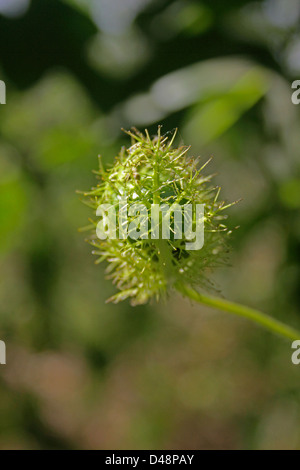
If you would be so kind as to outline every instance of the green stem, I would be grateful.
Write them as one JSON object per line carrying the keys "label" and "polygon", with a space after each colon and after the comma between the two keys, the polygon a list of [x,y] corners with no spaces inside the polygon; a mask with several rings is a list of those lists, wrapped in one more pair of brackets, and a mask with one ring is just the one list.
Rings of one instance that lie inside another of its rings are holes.
{"label": "green stem", "polygon": [[240,304],[214,297],[198,293],[196,290],[178,282],[175,284],[175,288],[185,296],[199,303],[246,318],[258,324],[268,330],[276,333],[291,340],[295,340],[300,339],[300,332],[293,328],[288,326],[281,322],[255,309],[244,306]]}

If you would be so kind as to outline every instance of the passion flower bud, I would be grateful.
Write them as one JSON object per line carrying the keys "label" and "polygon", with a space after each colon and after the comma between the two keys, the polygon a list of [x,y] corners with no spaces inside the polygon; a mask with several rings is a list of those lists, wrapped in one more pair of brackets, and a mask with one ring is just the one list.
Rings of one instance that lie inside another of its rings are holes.
{"label": "passion flower bud", "polygon": [[223,223],[226,217],[222,212],[232,204],[226,205],[219,200],[220,189],[211,185],[211,176],[203,175],[203,170],[208,161],[201,166],[198,158],[188,157],[189,147],[183,146],[177,148],[173,146],[176,132],[170,138],[161,135],[159,126],[157,136],[150,138],[148,131],[143,134],[136,130],[127,133],[132,137],[132,145],[128,148],[122,148],[112,167],[104,170],[100,159],[99,171],[95,172],[100,183],[90,191],[82,193],[86,204],[92,208],[94,216],[89,227],[91,234],[88,240],[94,248],[93,252],[98,258],[96,262],[106,261],[108,275],[120,291],[108,300],[115,302],[130,298],[132,305],[146,303],[151,297],[159,298],[167,292],[168,288],[180,284],[199,288],[209,288],[212,284],[209,276],[212,269],[226,262],[228,229]]}

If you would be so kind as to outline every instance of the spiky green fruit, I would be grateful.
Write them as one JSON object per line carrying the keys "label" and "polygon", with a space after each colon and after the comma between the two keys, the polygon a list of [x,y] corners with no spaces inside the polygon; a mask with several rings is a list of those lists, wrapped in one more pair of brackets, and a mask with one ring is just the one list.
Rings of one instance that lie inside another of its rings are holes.
{"label": "spiky green fruit", "polygon": [[[222,265],[226,259],[228,230],[224,223],[223,210],[230,206],[218,200],[220,189],[211,185],[211,176],[204,176],[203,170],[207,163],[199,167],[199,158],[188,157],[189,146],[173,147],[176,131],[172,137],[162,136],[159,127],[157,136],[150,138],[148,131],[143,134],[136,130],[127,133],[132,137],[132,145],[128,148],[123,147],[111,168],[104,170],[100,159],[99,171],[95,172],[100,182],[89,192],[84,192],[84,202],[93,209],[94,216],[89,227],[91,234],[88,240],[94,247],[93,253],[98,256],[97,263],[106,260],[108,264],[107,271],[108,275],[120,291],[108,300],[115,302],[130,298],[132,305],[143,304],[153,297],[159,298],[165,294],[170,287],[181,282],[192,287],[208,288],[211,284],[210,275],[212,268]],[[126,209],[138,202],[146,206],[149,216],[153,204],[166,205],[180,204],[180,206],[204,204],[204,246],[198,250],[189,250],[184,235],[177,240],[174,229],[174,213],[170,219],[170,239],[162,239],[161,234],[158,239],[151,238],[153,234],[149,223],[143,238],[133,239],[129,234],[122,240],[118,231],[120,220],[118,208],[126,195]],[[117,237],[100,240],[97,235],[96,228],[99,221],[95,215],[99,206],[105,204],[116,208],[116,217]]]}

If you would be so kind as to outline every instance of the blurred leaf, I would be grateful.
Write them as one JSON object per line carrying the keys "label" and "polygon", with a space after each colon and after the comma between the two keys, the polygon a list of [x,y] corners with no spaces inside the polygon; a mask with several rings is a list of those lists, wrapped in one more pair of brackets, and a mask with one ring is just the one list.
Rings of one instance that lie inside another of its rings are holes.
{"label": "blurred leaf", "polygon": [[291,209],[299,209],[300,207],[300,178],[296,178],[288,181],[287,181],[281,185],[279,191],[279,195],[281,200],[285,206]]}
{"label": "blurred leaf", "polygon": [[88,153],[90,153],[95,143],[92,137],[89,133],[73,132],[58,128],[48,132],[41,143],[39,151],[42,166],[48,169],[54,168],[58,165],[72,161],[78,158],[83,157]]}
{"label": "blurred leaf", "polygon": [[19,178],[0,182],[0,251],[7,250],[12,243],[16,236],[16,232],[21,225],[24,219],[24,213],[27,202],[26,194]]}
{"label": "blurred leaf", "polygon": [[193,134],[198,136],[198,137],[203,146],[216,139],[224,133],[239,120],[242,115],[259,101],[259,100],[266,92],[268,88],[268,78],[267,73],[257,68],[246,73],[226,94],[208,99],[205,103],[201,103],[192,111],[192,115],[186,126],[186,131],[187,135]]}

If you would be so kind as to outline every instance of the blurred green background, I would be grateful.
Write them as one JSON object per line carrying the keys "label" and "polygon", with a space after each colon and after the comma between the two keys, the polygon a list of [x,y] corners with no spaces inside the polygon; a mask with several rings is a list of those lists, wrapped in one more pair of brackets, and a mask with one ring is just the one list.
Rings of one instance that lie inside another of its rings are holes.
{"label": "blurred green background", "polygon": [[195,305],[172,293],[166,302],[132,308],[127,302],[116,305],[105,304],[105,299],[116,291],[104,277],[104,266],[95,266],[91,250],[77,229],[86,224],[90,213],[80,202],[75,190],[92,187],[99,153],[106,163],[111,163],[121,145],[130,143],[119,129],[133,126],[155,133],[159,123],[165,133],[179,126],[179,140],[192,145],[192,153],[204,159],[215,156],[207,171],[214,173],[226,200],[244,199],[230,210],[229,226],[241,226],[233,233],[231,266],[215,272],[215,281],[223,296],[260,309],[295,326],[300,325],[300,157],[300,107],[291,103],[291,81],[300,78],[300,0],[229,1],[213,0],[0,0],[0,77],[7,85],[7,105],[0,105],[0,339],[7,343],[7,365],[0,366],[0,449],[300,449],[300,367],[291,363],[291,344],[237,318]]}

